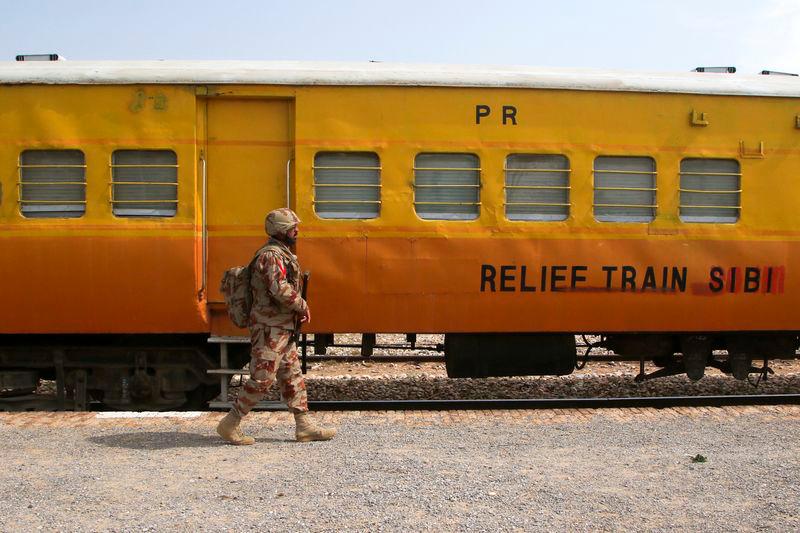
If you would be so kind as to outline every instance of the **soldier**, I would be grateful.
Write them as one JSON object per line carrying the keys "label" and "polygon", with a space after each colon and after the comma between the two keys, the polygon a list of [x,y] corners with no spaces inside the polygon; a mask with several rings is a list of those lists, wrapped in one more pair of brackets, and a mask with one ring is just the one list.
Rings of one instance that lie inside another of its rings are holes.
{"label": "soldier", "polygon": [[296,316],[300,316],[302,322],[310,323],[311,315],[307,302],[301,297],[300,264],[290,248],[297,240],[299,219],[293,211],[287,208],[272,210],[266,217],[265,226],[270,241],[258,252],[251,275],[251,287],[253,302],[249,320],[252,347],[251,352],[250,377],[240,392],[230,412],[222,419],[217,427],[218,434],[229,443],[239,445],[253,444],[256,440],[243,434],[239,428],[240,421],[266,393],[276,378],[281,389],[283,399],[294,416],[296,424],[296,441],[330,440],[336,433],[335,429],[317,427],[308,415],[307,392],[293,336],[296,325]]}

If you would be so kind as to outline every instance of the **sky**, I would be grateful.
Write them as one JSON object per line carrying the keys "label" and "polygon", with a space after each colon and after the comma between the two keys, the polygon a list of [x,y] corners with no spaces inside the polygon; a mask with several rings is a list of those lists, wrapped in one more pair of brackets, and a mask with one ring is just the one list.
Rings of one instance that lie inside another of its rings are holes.
{"label": "sky", "polygon": [[652,71],[688,71],[697,66],[736,66],[739,73],[757,73],[764,69],[800,73],[800,0],[582,0],[461,0],[457,1],[415,0],[304,0],[295,2],[264,0],[0,0],[0,60],[12,60],[19,53],[58,53],[70,60],[134,60],[138,59],[364,61],[512,65]]}

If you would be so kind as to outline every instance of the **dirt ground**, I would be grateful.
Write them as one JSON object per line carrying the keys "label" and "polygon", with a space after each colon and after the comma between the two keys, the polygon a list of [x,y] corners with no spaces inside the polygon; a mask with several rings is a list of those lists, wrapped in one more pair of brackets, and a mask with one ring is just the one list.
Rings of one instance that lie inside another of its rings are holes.
{"label": "dirt ground", "polygon": [[797,453],[800,419],[800,406],[710,408],[399,412],[326,412],[313,415],[340,431],[331,442],[294,443],[289,413],[254,413],[246,418],[244,428],[257,439],[254,446],[236,447],[225,445],[213,430],[222,413],[0,413],[0,531],[401,531],[799,531],[800,457]]}

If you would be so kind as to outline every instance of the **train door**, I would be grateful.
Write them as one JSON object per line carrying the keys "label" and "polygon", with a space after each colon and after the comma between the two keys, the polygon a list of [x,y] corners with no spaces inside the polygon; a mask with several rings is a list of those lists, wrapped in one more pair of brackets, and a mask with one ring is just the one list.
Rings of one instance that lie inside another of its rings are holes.
{"label": "train door", "polygon": [[207,251],[206,268],[209,315],[212,334],[236,334],[236,329],[227,318],[219,284],[224,271],[232,266],[248,264],[255,250],[265,241],[264,216],[272,209],[287,205],[287,174],[293,150],[293,101],[288,99],[262,99],[208,98],[207,103],[207,146],[206,169],[207,197]]}

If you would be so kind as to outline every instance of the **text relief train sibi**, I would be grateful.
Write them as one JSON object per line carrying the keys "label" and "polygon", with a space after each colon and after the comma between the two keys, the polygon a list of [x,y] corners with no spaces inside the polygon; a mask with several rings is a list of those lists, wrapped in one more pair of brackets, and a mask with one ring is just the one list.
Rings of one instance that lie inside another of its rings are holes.
{"label": "text relief train sibi", "polygon": [[[624,356],[652,359],[669,373],[686,372],[696,380],[713,363],[743,380],[753,370],[752,359],[794,357],[800,330],[800,79],[790,76],[699,73],[646,74],[548,69],[277,62],[53,62],[0,63],[0,375],[6,389],[23,388],[40,377],[57,378],[67,391],[78,389],[117,408],[171,408],[212,395],[218,347],[208,343],[209,336],[242,335],[228,320],[218,287],[224,269],[246,263],[265,237],[262,219],[270,209],[289,204],[303,220],[298,251],[303,267],[311,271],[312,333],[360,332],[443,333],[449,375],[569,374],[576,363],[575,333],[603,335],[603,345]],[[716,348],[729,351],[721,364],[711,357]]]}

